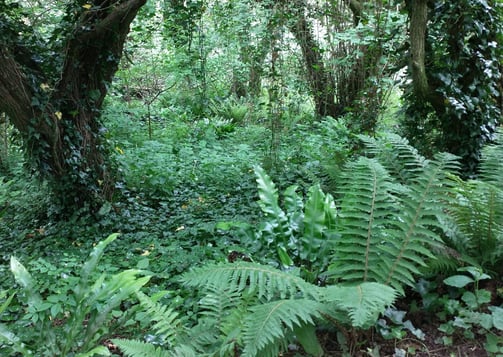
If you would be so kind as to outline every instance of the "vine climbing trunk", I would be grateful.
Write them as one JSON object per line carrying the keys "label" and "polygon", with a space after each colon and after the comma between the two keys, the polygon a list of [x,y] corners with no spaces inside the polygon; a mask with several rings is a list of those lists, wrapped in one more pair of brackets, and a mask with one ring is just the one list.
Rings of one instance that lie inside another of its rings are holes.
{"label": "vine climbing trunk", "polygon": [[[56,194],[65,207],[78,206],[110,198],[114,185],[114,175],[107,160],[99,117],[108,86],[117,70],[130,24],[147,0],[94,0],[81,7],[77,2],[72,9],[68,10],[67,17],[73,21],[70,29],[66,28],[64,51],[61,55],[59,67],[41,69],[37,62],[25,59],[44,55],[36,52],[27,45],[6,36],[0,38],[0,111],[5,112],[23,137],[30,157],[40,172],[52,182]],[[13,32],[22,24],[10,23]]]}

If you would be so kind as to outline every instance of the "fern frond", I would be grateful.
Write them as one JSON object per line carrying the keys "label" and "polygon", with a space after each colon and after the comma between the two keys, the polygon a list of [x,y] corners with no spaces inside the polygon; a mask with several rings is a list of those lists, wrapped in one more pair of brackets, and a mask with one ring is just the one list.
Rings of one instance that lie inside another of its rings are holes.
{"label": "fern frond", "polygon": [[213,264],[195,269],[182,275],[181,280],[185,286],[194,287],[204,287],[210,285],[217,287],[228,287],[240,292],[256,292],[258,298],[264,298],[270,300],[278,296],[285,298],[301,295],[305,297],[317,298],[317,291],[313,290],[311,285],[296,275],[291,272],[284,272],[269,266],[246,262],[240,262],[231,264]]}
{"label": "fern frond", "polygon": [[155,322],[152,327],[155,334],[161,338],[163,342],[171,346],[177,345],[177,339],[180,332],[181,320],[178,318],[179,314],[174,309],[167,305],[163,305],[153,300],[149,297],[141,292],[137,292],[136,295],[146,314],[152,322]]}
{"label": "fern frond", "polygon": [[180,341],[180,346],[189,346],[200,355],[212,355],[217,351],[222,350],[224,343],[220,340],[222,339],[221,332],[215,329],[212,319],[201,317],[203,318],[198,319],[198,323],[194,326],[190,328]]}
{"label": "fern frond", "polygon": [[323,301],[330,303],[335,303],[334,307],[347,313],[350,318],[352,326],[364,328],[368,328],[374,324],[380,314],[396,300],[397,296],[397,291],[391,287],[378,283],[363,283],[355,286],[331,286],[323,288]]}
{"label": "fern frond", "polygon": [[488,182],[473,180],[467,182],[457,179],[457,201],[450,206],[450,214],[457,226],[457,230],[450,237],[450,242],[454,245],[453,247],[464,255],[471,257],[486,269],[494,269],[498,270],[497,263],[503,256],[503,191],[500,187]]}
{"label": "fern frond", "polygon": [[194,350],[191,346],[187,345],[180,345],[182,346],[178,346],[174,347],[172,351],[170,351],[172,357],[200,357],[204,354],[196,353]]}
{"label": "fern frond", "polygon": [[[432,248],[443,243],[435,230],[442,227],[438,219],[444,215],[445,204],[452,190],[452,181],[446,173],[457,168],[454,156],[447,154],[439,154],[435,160],[423,161],[414,155],[414,150],[409,150],[410,154],[397,159],[416,160],[412,163],[414,175],[399,179],[404,185],[398,183],[385,167],[375,159],[361,158],[347,166],[340,181],[341,206],[339,215],[341,224],[340,230],[341,238],[336,241],[330,273],[336,278],[350,282],[378,282],[390,285],[402,292],[402,284],[414,284],[414,276],[420,274],[420,268],[426,266],[425,259],[433,258]],[[407,152],[407,145],[403,142],[400,147]]]}
{"label": "fern frond", "polygon": [[333,263],[330,268],[331,274],[337,278],[348,281],[364,282],[368,281],[383,282],[385,278],[385,264],[383,260],[390,259],[386,254],[382,254],[387,241],[393,238],[389,231],[390,224],[397,213],[397,189],[387,171],[375,159],[361,158],[350,164],[345,171],[340,183],[340,187],[342,198],[339,216],[341,238],[336,241],[334,250]]}
{"label": "fern frond", "polygon": [[408,140],[393,133],[384,133],[381,138],[377,139],[363,135],[358,136],[364,143],[369,153],[373,155],[386,169],[388,172],[402,184],[406,184],[418,174],[420,174],[425,165],[426,161],[424,157],[419,154],[417,150],[409,144]]}
{"label": "fern frond", "polygon": [[393,222],[395,226],[401,233],[400,239],[394,240],[390,247],[389,253],[393,254],[394,262],[389,266],[388,275],[385,282],[394,286],[404,283],[411,285],[414,281],[410,273],[418,274],[411,267],[425,266],[425,258],[433,258],[431,251],[432,246],[439,245],[443,242],[433,228],[437,227],[441,228],[438,218],[444,214],[445,203],[452,189],[452,182],[448,177],[447,173],[457,168],[456,158],[449,154],[438,154],[434,160],[428,162],[425,166],[422,174],[412,179],[403,198],[401,210],[399,218]]}
{"label": "fern frond", "polygon": [[[201,314],[204,320],[200,320],[199,325],[207,324],[206,328],[203,327],[202,331],[206,331],[207,335],[200,335],[197,344],[198,349],[204,351],[219,351],[222,356],[231,355],[237,345],[242,344],[242,331],[249,304],[254,304],[258,302],[256,296],[233,290],[228,287],[217,287],[209,285],[205,287],[205,295],[200,301]],[[194,331],[191,331],[192,342],[194,342],[193,335]]]}
{"label": "fern frond", "polygon": [[305,324],[314,324],[313,318],[320,316],[319,312],[321,305],[313,300],[301,299],[289,299],[270,302],[252,307],[244,322],[243,334],[243,338],[245,345],[242,356],[271,356],[266,352],[269,345],[276,345],[280,342],[285,339],[285,326],[288,331],[292,331],[297,326],[301,326]]}
{"label": "fern frond", "polygon": [[127,356],[132,357],[173,357],[173,354],[163,349],[152,344],[137,340],[119,339],[112,339],[112,342],[119,347],[122,352]]}
{"label": "fern frond", "polygon": [[496,134],[495,140],[495,144],[485,146],[482,151],[482,156],[480,164],[480,178],[482,181],[490,183],[495,185],[498,187],[503,187],[503,129],[500,129]]}

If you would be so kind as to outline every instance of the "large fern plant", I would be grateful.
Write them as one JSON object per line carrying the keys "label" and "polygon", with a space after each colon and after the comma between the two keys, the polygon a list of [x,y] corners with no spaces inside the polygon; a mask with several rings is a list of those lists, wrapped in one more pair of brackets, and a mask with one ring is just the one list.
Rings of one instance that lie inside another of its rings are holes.
{"label": "large fern plant", "polygon": [[460,254],[461,258],[473,265],[479,265],[486,271],[491,272],[495,275],[501,275],[503,271],[503,133],[499,131],[496,143],[483,148],[479,178],[466,181],[456,179],[457,184],[455,194],[455,200],[449,210],[451,216],[455,224],[448,237],[448,244]]}
{"label": "large fern plant", "polygon": [[[312,284],[299,277],[296,271],[284,271],[268,266],[254,263],[240,262],[235,264],[218,264],[205,266],[185,274],[182,278],[183,283],[187,286],[201,289],[212,294],[213,299],[201,301],[203,310],[208,311],[212,321],[220,321],[213,333],[213,340],[219,341],[220,351],[230,351],[241,350],[241,356],[277,356],[290,340],[295,340],[302,344],[305,350],[312,355],[321,355],[323,351],[316,338],[315,327],[320,320],[337,321],[342,325],[364,328],[372,326],[381,312],[394,301],[396,294],[395,289],[376,283],[364,283],[351,286],[343,286],[339,285],[322,287]],[[223,300],[226,309],[219,308]]]}
{"label": "large fern plant", "polygon": [[336,200],[329,194],[323,193],[318,185],[310,187],[305,202],[297,192],[296,185],[285,189],[281,206],[278,192],[273,182],[261,168],[256,168],[260,207],[265,215],[263,223],[256,236],[259,242],[277,251],[278,258],[283,264],[307,268],[317,274],[327,271],[334,281],[344,281],[350,283],[377,282],[389,285],[403,292],[403,284],[411,285],[428,260],[434,258],[434,249],[443,243],[439,233],[443,231],[443,217],[453,189],[452,171],[456,170],[457,164],[454,156],[447,154],[439,154],[432,160],[427,160],[423,157],[403,139],[395,135],[387,135],[379,139],[361,137],[367,148],[367,155],[347,164],[336,178]]}
{"label": "large fern plant", "polygon": [[[310,283],[301,278],[295,270],[286,272],[266,265],[244,262],[239,262],[234,264],[211,264],[194,270],[183,275],[181,281],[185,286],[200,290],[203,296],[200,302],[200,314],[197,325],[177,336],[178,345],[167,346],[163,349],[140,341],[122,340],[118,339],[114,341],[126,355],[135,357],[142,356],[246,356],[276,357],[280,351],[284,351],[290,341],[298,341],[310,355],[320,356],[324,353],[315,333],[315,328],[320,320],[336,321],[342,325],[367,328],[374,324],[379,314],[395,300],[397,293],[393,288],[377,283],[364,283],[351,286],[333,286],[321,287]],[[158,334],[177,331],[177,318],[168,312],[161,329],[159,323],[153,326],[152,332]],[[156,314],[160,320],[165,314],[158,306]],[[151,314],[153,305],[149,303]]]}
{"label": "large fern plant", "polygon": [[[420,274],[420,268],[426,265],[426,260],[434,257],[432,250],[435,246],[441,245],[442,241],[438,233],[442,231],[442,225],[439,220],[444,215],[452,185],[448,172],[456,169],[456,162],[454,156],[447,154],[439,154],[432,160],[426,160],[418,155],[416,151],[400,138],[395,136],[388,136],[384,142],[366,139],[372,157],[362,157],[348,165],[340,178],[338,194],[340,198],[340,205],[338,229],[341,237],[334,244],[332,263],[329,270],[335,279],[351,282],[372,281],[388,284],[401,291],[404,284],[411,285],[415,282],[414,276]],[[379,148],[383,145],[391,155],[383,155],[387,151]]]}
{"label": "large fern plant", "polygon": [[[261,168],[256,168],[260,205],[265,217],[255,237],[266,247],[274,250],[283,270],[255,263],[211,264],[183,274],[182,281],[187,287],[199,289],[203,296],[200,302],[201,313],[197,324],[187,332],[185,340],[198,355],[243,356],[277,356],[293,339],[301,344],[306,352],[315,356],[323,355],[323,351],[316,338],[315,329],[320,321],[335,322],[340,326],[367,328],[373,325],[384,308],[392,303],[405,284],[411,285],[428,259],[434,259],[433,248],[442,244],[439,234],[443,227],[439,220],[445,215],[447,203],[452,196],[452,180],[448,172],[456,169],[455,157],[442,153],[433,160],[426,160],[398,136],[389,136],[378,140],[362,137],[368,148],[368,155],[348,164],[338,178],[336,200],[316,186],[310,189],[305,200],[298,194],[295,186],[287,188],[281,201],[276,186]],[[307,276],[299,274],[300,267],[307,267],[322,272],[327,269],[331,278],[326,286],[320,286]],[[117,342],[129,356],[142,356],[143,344],[137,340],[136,350]],[[151,351],[160,356],[160,351],[156,349]]]}

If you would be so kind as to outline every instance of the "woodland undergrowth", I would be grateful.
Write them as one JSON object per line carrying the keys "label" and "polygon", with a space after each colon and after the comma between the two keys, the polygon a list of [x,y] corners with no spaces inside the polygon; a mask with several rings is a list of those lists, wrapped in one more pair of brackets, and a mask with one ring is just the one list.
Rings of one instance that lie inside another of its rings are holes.
{"label": "woodland undergrowth", "polygon": [[[97,212],[75,211],[68,222],[57,221],[58,209],[51,200],[46,187],[28,176],[19,164],[11,166],[9,175],[4,175],[0,192],[1,273],[6,277],[0,295],[0,353],[36,354],[61,353],[85,356],[112,354],[117,347],[127,356],[276,356],[295,347],[301,354],[320,356],[327,352],[319,331],[328,331],[336,337],[341,355],[357,355],[365,343],[366,330],[376,331],[384,339],[400,340],[410,334],[421,341],[425,335],[403,316],[420,311],[435,317],[444,346],[454,345],[460,337],[473,340],[482,335],[485,350],[496,355],[503,353],[503,317],[501,279],[503,256],[503,192],[501,188],[503,145],[499,139],[485,148],[478,178],[470,180],[459,179],[457,157],[443,153],[427,160],[398,135],[381,133],[373,137],[353,135],[342,120],[327,119],[311,125],[292,124],[285,133],[274,166],[269,159],[269,129],[258,123],[244,126],[225,120],[156,122],[151,139],[144,124],[110,111],[113,131],[108,140],[121,174],[115,200],[104,204]],[[397,302],[410,301],[410,311],[398,311]],[[127,121],[135,135],[120,130]]]}

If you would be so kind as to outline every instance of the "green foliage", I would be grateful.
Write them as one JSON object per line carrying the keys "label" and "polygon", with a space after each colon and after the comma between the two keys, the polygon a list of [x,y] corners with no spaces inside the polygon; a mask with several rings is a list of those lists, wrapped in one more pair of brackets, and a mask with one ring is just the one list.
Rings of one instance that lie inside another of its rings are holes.
{"label": "green foliage", "polygon": [[457,168],[453,155],[439,154],[435,160],[426,160],[401,138],[392,135],[377,140],[363,137],[373,158],[362,157],[345,165],[337,180],[338,211],[332,195],[325,195],[317,185],[309,189],[305,203],[296,192],[297,186],[291,186],[284,191],[284,209],[280,207],[279,196],[275,185],[262,169],[255,168],[260,198],[259,204],[266,217],[256,236],[263,246],[277,251],[279,259],[284,266],[294,265],[305,268],[312,275],[308,280],[312,281],[330,265],[328,274],[336,281],[343,281],[356,283],[369,281],[389,284],[401,292],[404,284],[413,285],[415,275],[421,275],[420,268],[425,267],[428,259],[434,259],[432,249],[443,245],[438,232],[444,227],[438,219],[444,217],[448,194],[452,191],[452,182],[447,171]]}
{"label": "green foliage", "polygon": [[335,233],[336,210],[334,201],[331,195],[325,195],[319,186],[314,186],[309,189],[305,204],[302,198],[297,192],[298,186],[291,186],[286,189],[284,195],[284,211],[280,206],[278,193],[275,185],[262,168],[255,166],[255,172],[259,196],[259,205],[265,216],[265,221],[262,225],[260,230],[256,232],[256,238],[263,244],[266,249],[276,251],[282,264],[287,267],[291,265],[300,266],[306,268],[306,273],[311,275],[310,279],[316,278],[318,274],[326,269],[329,249]]}
{"label": "green foliage", "polygon": [[[106,247],[117,238],[118,234],[113,234],[103,241],[97,244],[82,267],[78,279],[69,279],[70,289],[63,290],[60,294],[55,293],[47,296],[39,292],[39,283],[16,258],[11,257],[11,270],[19,287],[17,301],[23,309],[25,313],[19,316],[19,320],[8,324],[1,324],[1,338],[3,343],[0,347],[0,351],[21,352],[25,355],[38,355],[42,356],[75,354],[77,356],[110,355],[108,349],[98,345],[101,338],[111,331],[111,321],[121,316],[126,316],[123,312],[116,313],[121,304],[137,292],[149,281],[150,277],[137,277],[142,271],[132,269],[117,273],[113,275],[103,273],[94,280],[97,267]],[[1,306],[4,314],[8,303],[13,304],[12,296]],[[25,328],[26,324],[31,324],[30,330]]]}
{"label": "green foliage", "polygon": [[[445,322],[441,324],[438,329],[446,335],[443,338],[444,344],[453,344],[453,338],[457,333],[461,332],[464,338],[475,339],[477,334],[485,335],[486,339],[485,346],[486,351],[490,353],[501,353],[503,350],[503,339],[499,335],[503,329],[503,308],[491,305],[493,298],[491,291],[480,288],[480,282],[491,277],[484,273],[480,268],[469,266],[470,267],[460,268],[457,275],[450,276],[442,281],[447,285],[456,289],[450,296],[437,297],[441,311],[436,314]],[[467,287],[473,284],[473,290]]]}
{"label": "green foliage", "polygon": [[500,70],[502,21],[503,12],[501,2],[480,0],[463,0],[455,3],[449,2],[434,1],[435,6],[431,8],[426,47],[426,71],[430,87],[430,105],[422,98],[415,97],[409,85],[405,93],[408,117],[402,124],[406,135],[417,148],[429,155],[437,150],[450,152],[460,157],[463,168],[463,174],[467,177],[471,177],[477,173],[477,167],[483,145],[490,141],[500,119],[499,88],[501,75]]}
{"label": "green foliage", "polygon": [[[38,181],[33,177],[28,176],[23,170],[18,170],[13,178],[4,178],[0,177],[0,234],[4,236],[24,235],[36,233],[35,229],[38,229],[46,223],[49,217],[57,213],[59,209],[53,203],[47,185]],[[3,246],[6,251],[11,242],[6,240],[0,242],[0,246]]]}
{"label": "green foliage", "polygon": [[485,270],[497,275],[502,273],[503,259],[503,190],[501,185],[503,152],[503,143],[501,139],[501,134],[498,134],[497,144],[484,147],[480,169],[481,173],[478,179],[465,181],[457,179],[456,183],[455,200],[449,208],[452,219],[455,225],[454,229],[449,231],[448,244],[461,254],[462,258],[480,266]]}
{"label": "green foliage", "polygon": [[[338,286],[320,287],[307,282],[292,272],[284,272],[271,267],[254,263],[241,262],[233,264],[208,265],[182,275],[182,281],[190,287],[202,288],[206,292],[224,288],[228,293],[222,295],[225,300],[227,295],[237,293],[240,299],[232,299],[236,305],[231,309],[223,310],[224,316],[213,315],[213,318],[226,318],[237,323],[231,330],[228,325],[225,330],[216,332],[223,332],[237,340],[243,347],[243,356],[275,356],[288,339],[292,339],[292,333],[313,337],[308,329],[317,324],[316,320],[325,318],[332,319],[349,326],[367,328],[375,323],[379,313],[395,299],[397,291],[381,284],[373,283],[366,283],[354,286]],[[210,304],[204,304],[203,308],[214,311],[214,300],[209,300]],[[311,345],[306,348],[312,351],[319,351],[319,346]],[[237,311],[241,317],[236,320],[233,311]],[[214,299],[222,298],[213,294]]]}
{"label": "green foliage", "polygon": [[309,283],[302,279],[293,271],[286,272],[264,265],[242,262],[234,264],[209,264],[182,275],[181,280],[186,287],[200,290],[203,297],[200,301],[200,314],[197,325],[186,331],[175,335],[177,316],[172,310],[148,301],[148,297],[140,296],[140,300],[148,309],[148,315],[157,322],[153,327],[155,333],[168,330],[179,344],[160,339],[163,350],[136,340],[113,340],[129,356],[145,356],[150,353],[155,356],[188,355],[208,355],[232,355],[239,350],[242,356],[277,356],[279,352],[285,350],[288,341],[296,339],[312,355],[321,356],[323,352],[315,334],[315,328],[320,320],[335,321],[349,327],[368,328],[374,324],[379,314],[394,301],[397,295],[396,290],[377,283],[365,283],[353,286],[339,286],[321,287]]}
{"label": "green foliage", "polygon": [[[223,190],[229,192],[243,184],[243,177],[249,177],[249,168],[255,163],[259,162],[261,155],[261,148],[256,149],[253,138],[263,136],[263,131],[260,127],[236,128],[233,124],[216,119],[207,121],[201,120],[194,124],[166,121],[166,129],[157,132],[158,139],[145,141],[139,145],[134,142],[139,140],[133,136],[126,141],[116,142],[116,156],[124,175],[125,184],[130,191],[140,193],[144,197],[153,201],[168,200],[174,192],[187,190],[187,187],[198,186],[206,188],[199,195],[211,196],[213,188],[218,188],[220,195]],[[228,137],[229,131],[233,132],[232,137]],[[176,131],[172,132],[173,126]]]}
{"label": "green foliage", "polygon": [[[398,183],[376,159],[362,158],[348,165],[340,183],[341,207],[340,211],[341,223],[341,238],[335,242],[332,271],[335,276],[347,281],[375,281],[390,284],[400,290],[403,284],[412,285],[414,281],[413,275],[420,274],[419,268],[427,265],[425,259],[434,257],[430,249],[442,242],[434,228],[441,228],[438,218],[444,214],[445,197],[449,190],[451,183],[447,176],[447,170],[455,168],[454,157],[445,154],[437,156],[436,160],[425,162],[416,173],[408,172],[413,175],[407,185]],[[398,158],[407,161],[407,156]]]}
{"label": "green foliage", "polygon": [[[164,357],[175,356],[177,355],[171,353],[164,350],[160,347],[156,347],[155,345],[137,340],[113,339],[112,341],[117,345],[126,356],[147,357]],[[187,355],[181,355],[181,354],[177,356],[185,356]]]}
{"label": "green foliage", "polygon": [[149,297],[140,292],[136,294],[143,310],[144,315],[141,319],[148,320],[151,325],[151,330],[156,335],[149,338],[154,339],[156,345],[161,345],[157,347],[150,343],[137,340],[117,339],[112,340],[126,355],[131,356],[196,356],[194,351],[190,345],[184,345],[183,342],[192,342],[190,341],[185,341],[185,332],[182,328],[182,323],[177,312],[170,306],[159,303],[157,299],[166,293],[163,291],[156,293],[154,297]]}
{"label": "green foliage", "polygon": [[376,328],[382,336],[386,339],[402,339],[406,336],[408,331],[421,340],[425,340],[425,334],[420,328],[415,328],[410,320],[404,320],[406,315],[406,311],[398,310],[393,307],[389,307],[384,313],[382,318],[378,320]]}
{"label": "green foliage", "polygon": [[245,123],[247,117],[249,113],[249,105],[244,101],[233,97],[229,97],[224,101],[218,101],[212,100],[210,106],[211,112],[216,116],[220,116],[224,119],[230,120],[232,122],[240,125]]}
{"label": "green foliage", "polygon": [[297,176],[295,182],[303,186],[310,186],[319,182],[323,189],[332,192],[336,187],[337,177],[345,163],[352,158],[358,145],[358,139],[349,128],[350,124],[350,117],[346,117],[335,119],[327,117],[320,121],[311,124],[307,124],[303,121],[293,126],[290,134],[283,139],[285,143],[280,159],[285,162],[290,166],[290,170]]}

